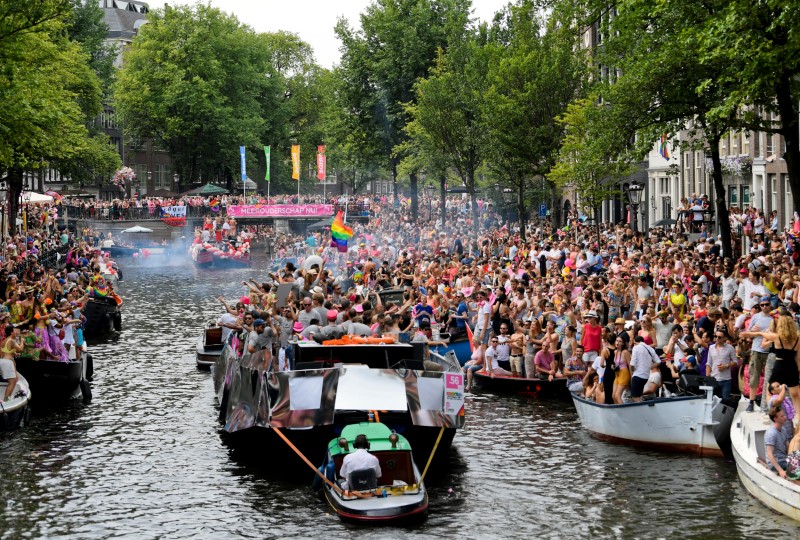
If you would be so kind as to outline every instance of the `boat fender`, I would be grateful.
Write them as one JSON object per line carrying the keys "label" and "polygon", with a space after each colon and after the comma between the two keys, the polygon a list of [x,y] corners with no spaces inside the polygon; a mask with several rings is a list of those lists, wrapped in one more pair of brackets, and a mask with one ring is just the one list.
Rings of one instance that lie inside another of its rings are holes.
{"label": "boat fender", "polygon": [[114,330],[118,332],[121,331],[122,327],[122,320],[120,311],[113,314],[113,322]]}
{"label": "boat fender", "polygon": [[94,369],[93,362],[93,358],[91,354],[85,354],[86,370],[86,375],[85,377],[90,383],[93,379]]}
{"label": "boat fender", "polygon": [[91,402],[92,396],[91,386],[88,380],[84,379],[79,382],[84,402],[87,403]]}

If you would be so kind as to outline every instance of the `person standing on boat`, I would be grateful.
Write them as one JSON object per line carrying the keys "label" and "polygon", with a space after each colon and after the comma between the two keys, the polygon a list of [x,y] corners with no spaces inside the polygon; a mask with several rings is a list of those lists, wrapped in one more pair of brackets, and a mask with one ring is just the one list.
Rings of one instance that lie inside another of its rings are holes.
{"label": "person standing on boat", "polygon": [[659,359],[652,348],[644,343],[644,339],[641,335],[634,338],[634,344],[631,356],[630,366],[633,370],[631,380],[631,397],[634,402],[640,402],[642,397],[643,392],[650,376],[651,367],[655,364],[661,363]]}
{"label": "person standing on boat", "polygon": [[0,376],[7,380],[7,385],[3,401],[8,401],[11,397],[18,381],[14,358],[16,354],[22,351],[24,347],[20,338],[20,329],[11,325],[7,325],[5,329],[5,335],[7,336],[3,341],[0,347]]}
{"label": "person standing on boat", "polygon": [[344,456],[339,473],[344,480],[341,487],[345,490],[349,489],[348,479],[350,474],[357,471],[368,470],[374,470],[376,479],[381,477],[382,473],[379,461],[377,457],[369,453],[370,445],[365,434],[359,434],[355,439],[353,443],[354,451]]}
{"label": "person standing on boat", "polygon": [[253,325],[254,329],[250,334],[247,342],[246,349],[248,356],[252,355],[258,351],[264,351],[264,368],[267,369],[272,365],[275,370],[278,370],[277,362],[273,362],[272,347],[274,338],[278,335],[273,325],[271,318],[269,324],[263,319],[259,318],[254,320]]}
{"label": "person standing on boat", "polygon": [[769,296],[761,296],[759,303],[760,311],[754,314],[750,321],[748,331],[744,332],[740,332],[740,337],[749,338],[753,338],[751,349],[749,374],[750,400],[746,412],[753,412],[756,398],[759,394],[759,380],[765,365],[769,351],[768,347],[763,343],[764,339],[763,334],[769,330],[773,320],[770,314],[772,306]]}
{"label": "person standing on boat", "polygon": [[591,364],[597,357],[600,353],[602,338],[602,329],[598,324],[598,314],[593,310],[587,314],[588,324],[583,325],[583,333],[581,339],[581,344],[584,348],[584,355],[583,359],[586,364]]}
{"label": "person standing on boat", "polygon": [[732,389],[732,383],[731,368],[738,364],[735,349],[727,341],[727,337],[724,332],[718,330],[714,334],[715,338],[715,342],[709,346],[708,361],[706,365],[706,376],[710,376],[716,378],[719,395],[724,399],[730,396]]}
{"label": "person standing on boat", "polygon": [[766,431],[764,435],[764,442],[767,459],[768,467],[775,472],[782,478],[786,478],[786,471],[787,465],[786,461],[788,450],[788,442],[792,437],[791,431],[787,431],[784,427],[787,422],[786,414],[782,406],[779,404],[769,410],[769,417],[772,424]]}

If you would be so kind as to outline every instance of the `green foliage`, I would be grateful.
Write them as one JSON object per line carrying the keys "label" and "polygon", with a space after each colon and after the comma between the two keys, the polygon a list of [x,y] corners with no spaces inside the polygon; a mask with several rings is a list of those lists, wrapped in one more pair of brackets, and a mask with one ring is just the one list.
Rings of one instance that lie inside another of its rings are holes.
{"label": "green foliage", "polygon": [[[150,23],[141,27],[139,34],[126,54],[124,66],[119,73],[115,90],[115,105],[129,138],[142,140],[151,136],[170,151],[178,171],[191,182],[214,178],[231,180],[239,176],[238,147],[242,144],[263,157],[262,143],[269,144],[282,134],[278,126],[283,115],[285,84],[270,65],[271,51],[267,43],[233,17],[205,5],[199,4],[192,7],[170,7],[150,12]],[[273,152],[273,178],[280,172],[278,152]]]}
{"label": "green foliage", "polygon": [[105,41],[108,34],[108,28],[103,19],[103,11],[95,0],[71,0],[72,8],[66,20],[66,29],[69,39],[79,43],[89,58],[89,66],[95,73],[100,81],[104,98],[110,97],[111,87],[113,83],[115,71],[114,62],[117,53],[116,48]]}

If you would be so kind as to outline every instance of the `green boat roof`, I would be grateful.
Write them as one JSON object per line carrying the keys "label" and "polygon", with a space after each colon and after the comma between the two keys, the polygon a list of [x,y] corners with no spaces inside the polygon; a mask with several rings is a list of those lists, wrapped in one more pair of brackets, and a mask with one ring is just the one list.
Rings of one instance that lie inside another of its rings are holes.
{"label": "green boat roof", "polygon": [[[328,449],[332,456],[348,454],[354,451],[353,442],[358,435],[363,434],[366,436],[370,444],[370,452],[392,450],[411,451],[410,445],[404,436],[397,434],[399,439],[396,446],[393,449],[389,437],[393,432],[385,425],[378,422],[362,422],[357,424],[351,424],[344,427],[340,436],[330,441]],[[337,445],[340,438],[345,438],[348,442],[349,450],[346,451]]]}

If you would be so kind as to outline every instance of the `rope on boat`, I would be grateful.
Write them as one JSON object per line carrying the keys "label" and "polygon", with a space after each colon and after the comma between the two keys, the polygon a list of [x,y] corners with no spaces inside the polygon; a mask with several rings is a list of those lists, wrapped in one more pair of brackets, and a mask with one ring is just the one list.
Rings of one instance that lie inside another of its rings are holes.
{"label": "rope on boat", "polygon": [[421,476],[417,486],[421,486],[423,482],[433,458],[435,454],[439,444],[442,438],[445,428],[446,427],[442,426],[438,435],[437,439]]}
{"label": "rope on boat", "polygon": [[343,490],[338,486],[332,482],[316,467],[304,455],[286,436],[279,428],[274,427],[273,429],[300,458],[327,484],[341,495],[343,495]]}

